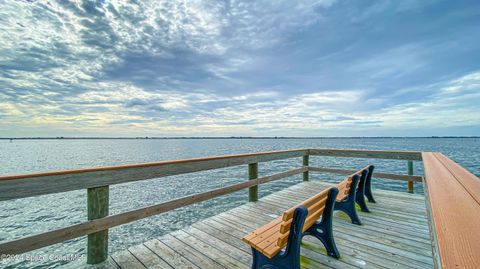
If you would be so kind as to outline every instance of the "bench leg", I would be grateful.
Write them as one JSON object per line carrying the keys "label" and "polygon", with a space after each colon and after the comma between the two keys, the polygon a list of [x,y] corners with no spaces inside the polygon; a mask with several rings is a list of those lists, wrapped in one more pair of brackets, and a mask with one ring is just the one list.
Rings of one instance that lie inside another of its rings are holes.
{"label": "bench leg", "polygon": [[333,225],[323,225],[320,223],[318,223],[313,225],[306,231],[305,231],[304,235],[310,235],[315,237],[321,241],[324,246],[326,250],[328,255],[337,259],[340,258],[340,254],[336,246],[333,235],[332,226]]}
{"label": "bench leg", "polygon": [[352,223],[354,224],[361,225],[361,222],[357,214],[355,206],[356,196],[356,187],[360,179],[358,175],[354,175],[352,180],[352,184],[348,195],[343,201],[339,202],[335,202],[334,206],[334,210],[339,210],[347,214],[350,218]]}
{"label": "bench leg", "polygon": [[308,214],[307,210],[303,205],[295,209],[287,245],[286,248],[272,258],[270,259],[252,247],[253,257],[252,269],[300,269],[300,248],[302,237],[302,233],[305,220]]}
{"label": "bench leg", "polygon": [[370,173],[366,170],[364,170],[363,172],[362,170],[362,175],[358,184],[358,186],[355,198],[356,202],[360,207],[362,212],[370,212],[366,204],[365,199],[366,181]]}
{"label": "bench leg", "polygon": [[362,193],[357,191],[356,198],[356,202],[360,207],[362,212],[366,212],[369,213],[370,211],[367,206],[365,200],[364,195]]}
{"label": "bench leg", "polygon": [[337,248],[334,240],[332,227],[333,221],[333,212],[336,195],[338,194],[338,188],[332,188],[329,192],[324,211],[322,216],[321,221],[314,224],[308,229],[304,232],[304,236],[306,235],[310,235],[314,236],[321,241],[326,249],[328,255],[333,257],[337,259],[340,258],[340,254]]}
{"label": "bench leg", "polygon": [[362,224],[359,218],[355,208],[355,203],[352,201],[348,201],[344,202],[339,202],[335,204],[335,210],[338,210],[343,212],[347,214],[351,220],[352,224],[362,225],[360,224]]}
{"label": "bench leg", "polygon": [[374,167],[372,164],[369,168],[369,172],[365,182],[365,195],[368,199],[368,201],[372,203],[376,203],[375,198],[374,200],[373,195],[371,189],[371,180],[373,173]]}

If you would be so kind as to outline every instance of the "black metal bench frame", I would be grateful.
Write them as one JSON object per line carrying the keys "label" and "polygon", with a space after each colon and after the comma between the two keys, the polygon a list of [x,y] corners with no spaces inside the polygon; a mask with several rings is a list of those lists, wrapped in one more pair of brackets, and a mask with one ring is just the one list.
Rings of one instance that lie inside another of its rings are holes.
{"label": "black metal bench frame", "polygon": [[271,259],[265,256],[259,251],[252,247],[253,257],[252,269],[295,269],[300,268],[300,247],[303,236],[307,235],[311,235],[320,240],[325,247],[328,255],[338,259],[341,257],[334,241],[332,226],[333,224],[333,213],[336,197],[338,193],[337,187],[333,187],[329,190],[324,210],[319,221],[316,222],[304,232],[303,231],[305,221],[308,215],[308,209],[302,205],[295,209],[294,214],[286,247],[277,254]]}
{"label": "black metal bench frame", "polygon": [[376,201],[374,200],[371,188],[371,181],[374,169],[374,165],[370,165],[368,168],[367,174],[362,173],[362,176],[359,183],[355,199],[357,204],[360,206],[362,212],[370,212],[370,211],[367,206],[365,201],[365,197],[367,197],[368,201],[371,203],[376,203]]}
{"label": "black metal bench frame", "polygon": [[[357,189],[357,185],[360,180],[360,176],[356,175],[355,174],[352,178],[352,182],[349,191],[348,195],[341,201],[337,201],[334,206],[334,210],[336,211],[338,210],[343,212],[348,215],[351,220],[353,224],[361,225],[361,222],[356,211],[355,205],[356,199]],[[362,173],[362,179],[365,175],[366,177],[367,170],[363,170]]]}

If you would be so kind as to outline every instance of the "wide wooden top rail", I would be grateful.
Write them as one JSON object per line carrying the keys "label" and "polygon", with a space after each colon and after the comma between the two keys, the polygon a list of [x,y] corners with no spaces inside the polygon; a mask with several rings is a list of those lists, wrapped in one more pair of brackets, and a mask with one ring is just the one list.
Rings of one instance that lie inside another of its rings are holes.
{"label": "wide wooden top rail", "polygon": [[296,149],[292,150],[265,152],[189,159],[138,164],[92,168],[20,175],[0,176],[0,201],[33,196],[77,190],[156,178],[190,173],[254,163],[264,162],[299,157],[310,155],[340,157],[369,158],[407,160],[421,160],[421,152],[405,151],[363,150],[340,149]]}
{"label": "wide wooden top rail", "polygon": [[437,268],[480,268],[480,179],[459,165],[440,153],[424,152],[422,155],[424,165],[425,179],[425,191],[429,216],[431,223],[431,235],[434,242],[434,255]]}

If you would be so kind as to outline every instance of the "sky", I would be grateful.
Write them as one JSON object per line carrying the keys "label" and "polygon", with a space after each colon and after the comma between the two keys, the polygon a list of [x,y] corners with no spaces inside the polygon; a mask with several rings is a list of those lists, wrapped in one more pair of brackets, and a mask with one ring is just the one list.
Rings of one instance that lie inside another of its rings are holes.
{"label": "sky", "polygon": [[0,137],[65,136],[131,137],[136,136],[480,136],[480,1],[432,1],[428,0],[376,1],[359,0],[281,1],[112,1],[22,1],[0,0]]}

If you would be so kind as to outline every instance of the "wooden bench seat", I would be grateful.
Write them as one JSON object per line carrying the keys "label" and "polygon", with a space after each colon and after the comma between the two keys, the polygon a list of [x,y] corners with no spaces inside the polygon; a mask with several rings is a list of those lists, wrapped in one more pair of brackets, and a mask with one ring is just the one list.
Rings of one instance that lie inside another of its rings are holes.
{"label": "wooden bench seat", "polygon": [[314,196],[287,210],[279,217],[267,224],[257,229],[243,238],[243,241],[252,246],[253,260],[252,268],[261,268],[268,265],[277,268],[299,268],[300,264],[300,243],[303,236],[308,235],[314,236],[322,242],[326,249],[329,256],[339,258],[340,254],[337,249],[334,241],[332,229],[332,216],[333,210],[341,210],[347,213],[351,217],[352,223],[361,224],[355,210],[355,196],[357,192],[357,188],[361,175],[365,181],[368,171],[368,167],[346,178],[335,187],[326,189]]}
{"label": "wooden bench seat", "polygon": [[355,173],[349,176],[335,186],[339,189],[339,194],[336,199],[334,210],[339,210],[347,214],[350,218],[353,224],[361,225],[361,222],[356,212],[355,203],[359,204],[360,208],[365,212],[370,212],[367,207],[364,196],[367,184],[369,191],[369,196],[373,201],[373,197],[371,194],[370,184],[373,171],[374,167],[371,165],[361,169]]}
{"label": "wooden bench seat", "polygon": [[266,265],[273,265],[277,268],[299,268],[300,264],[300,246],[301,240],[304,235],[313,235],[320,239],[325,246],[329,255],[339,259],[340,255],[333,240],[332,223],[332,216],[333,208],[338,191],[335,187],[325,190],[299,204],[285,211],[281,216],[269,223],[261,227],[244,237],[243,241],[247,243],[252,247],[253,257],[253,263],[252,268],[261,268]]}

